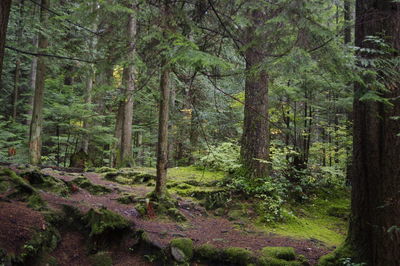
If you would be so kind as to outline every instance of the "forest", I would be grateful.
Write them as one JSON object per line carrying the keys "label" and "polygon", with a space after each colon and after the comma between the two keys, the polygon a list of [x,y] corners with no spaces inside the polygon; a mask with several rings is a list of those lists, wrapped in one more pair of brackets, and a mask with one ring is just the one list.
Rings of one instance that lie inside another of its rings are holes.
{"label": "forest", "polygon": [[400,0],[0,0],[0,266],[21,265],[91,265],[95,266],[128,265],[185,265],[336,266],[400,266]]}

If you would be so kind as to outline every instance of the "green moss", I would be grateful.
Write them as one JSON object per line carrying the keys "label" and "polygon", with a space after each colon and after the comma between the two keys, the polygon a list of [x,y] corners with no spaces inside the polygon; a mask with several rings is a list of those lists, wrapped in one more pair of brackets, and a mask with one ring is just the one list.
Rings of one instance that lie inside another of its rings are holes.
{"label": "green moss", "polygon": [[46,174],[43,173],[38,170],[33,170],[35,171],[26,171],[22,173],[21,174],[21,178],[22,177],[26,180],[34,187],[43,190],[49,191],[62,196],[66,196],[69,194],[70,190],[66,183],[67,182],[65,182],[50,175]]}
{"label": "green moss", "polygon": [[349,245],[345,243],[345,244],[339,247],[334,251],[328,254],[321,257],[319,261],[319,266],[332,266],[343,265],[343,264],[342,260],[346,258],[353,258],[355,253],[354,252]]}
{"label": "green moss", "polygon": [[176,221],[181,222],[183,222],[187,220],[186,218],[178,209],[174,208],[169,208],[167,211],[167,215],[172,218]]}
{"label": "green moss", "polygon": [[228,219],[231,220],[239,220],[244,217],[245,217],[245,213],[241,210],[232,210],[230,211],[229,211],[227,215],[228,215]]}
{"label": "green moss", "polygon": [[31,193],[35,192],[35,189],[27,182],[10,169],[4,168],[0,170],[0,183],[2,184],[3,190],[10,190],[15,189],[23,193],[31,194]]}
{"label": "green moss", "polygon": [[299,266],[303,265],[303,263],[299,261],[288,261],[281,259],[269,257],[261,257],[259,260],[258,265],[263,266]]}
{"label": "green moss", "polygon": [[97,168],[96,167],[95,172],[100,173],[116,172],[117,170],[118,169],[107,167],[100,167],[102,168]]}
{"label": "green moss", "polygon": [[93,266],[112,266],[112,259],[110,255],[110,253],[106,252],[99,252],[91,256],[90,260],[91,260]]}
{"label": "green moss", "polygon": [[141,216],[142,216],[146,215],[147,211],[145,205],[141,203],[139,203],[135,205],[135,208]]}
{"label": "green moss", "polygon": [[291,261],[296,259],[296,254],[294,248],[290,247],[264,247],[261,251],[262,254],[267,257],[271,257],[281,259],[288,261]]}
{"label": "green moss", "polygon": [[89,228],[90,232],[89,237],[98,236],[105,234],[109,234],[118,231],[124,231],[130,229],[130,225],[128,221],[123,217],[109,210],[101,208],[103,209],[90,209],[88,213],[84,215],[83,219],[86,223],[86,227]]}
{"label": "green moss", "polygon": [[252,252],[243,248],[235,247],[227,247],[229,248],[225,248],[222,252],[222,256],[223,260],[229,263],[235,264],[238,265],[246,265],[252,262],[254,256]]}
{"label": "green moss", "polygon": [[195,256],[195,258],[200,260],[207,261],[219,261],[221,258],[221,251],[217,248],[214,246],[210,244],[204,244],[195,248],[194,252]]}
{"label": "green moss", "polygon": [[265,231],[285,236],[295,237],[304,239],[315,239],[323,242],[330,246],[339,246],[345,240],[347,229],[347,220],[331,216],[327,214],[327,210],[332,207],[338,207],[349,208],[350,203],[349,194],[345,194],[335,197],[315,200],[313,203],[305,206],[303,205],[293,206],[293,215],[283,223],[274,223],[266,224],[263,222],[258,222],[257,227]]}
{"label": "green moss", "polygon": [[131,204],[136,202],[136,199],[134,194],[127,193],[123,193],[121,197],[117,198],[117,201],[123,204]]}
{"label": "green moss", "polygon": [[28,207],[29,207],[36,210],[43,210],[45,208],[46,204],[39,195],[40,194],[35,193],[28,197]]}
{"label": "green moss", "polygon": [[91,183],[90,180],[84,177],[78,177],[71,181],[71,183],[72,183],[84,189],[85,189],[92,194],[96,195],[100,195],[110,193],[112,190],[106,187],[99,185]]}
{"label": "green moss", "polygon": [[[172,240],[171,240],[170,244],[171,252],[173,256],[177,261],[181,262],[185,261],[189,261],[192,259],[193,255],[193,241],[189,238],[177,238]],[[174,256],[174,252],[178,252],[178,254]],[[179,251],[183,253],[179,254]],[[177,257],[181,258],[183,259],[177,259],[179,258]]]}
{"label": "green moss", "polygon": [[177,181],[181,182],[188,181],[195,181],[200,182],[192,185],[208,184],[215,185],[215,181],[220,181],[224,178],[226,174],[221,171],[214,171],[199,169],[194,166],[187,167],[176,167],[168,169],[168,176],[171,181]]}

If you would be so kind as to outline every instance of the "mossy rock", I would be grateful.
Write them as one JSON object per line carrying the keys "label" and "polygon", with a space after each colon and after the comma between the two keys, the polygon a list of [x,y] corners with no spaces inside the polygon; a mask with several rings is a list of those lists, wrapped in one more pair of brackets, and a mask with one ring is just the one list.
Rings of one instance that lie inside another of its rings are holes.
{"label": "mossy rock", "polygon": [[209,262],[217,261],[221,260],[221,250],[220,250],[216,247],[210,244],[204,244],[195,248],[194,253],[195,258],[201,261],[211,261]]}
{"label": "mossy rock", "polygon": [[26,180],[17,175],[16,173],[9,169],[0,169],[0,192],[7,194],[7,198],[20,201],[27,202],[29,207],[36,210],[41,210],[45,209],[46,205],[35,188],[29,184]]}
{"label": "mossy rock", "polygon": [[172,218],[176,221],[179,222],[183,222],[187,220],[186,218],[178,209],[174,208],[169,208],[167,211],[167,215]]}
{"label": "mossy rock", "polygon": [[170,241],[170,250],[171,254],[174,259],[175,260],[179,262],[188,262],[192,259],[193,255],[193,241],[189,238],[177,238]]}
{"label": "mossy rock", "polygon": [[137,200],[135,195],[130,193],[123,193],[122,196],[116,199],[119,203],[126,204],[132,204],[136,202]]}
{"label": "mossy rock", "polygon": [[20,192],[25,194],[29,194],[29,195],[35,192],[35,189],[25,180],[16,174],[16,173],[9,169],[3,168],[4,169],[0,169],[0,188],[2,193],[7,192],[11,192],[12,190],[16,190]]}
{"label": "mossy rock", "polygon": [[327,210],[327,214],[330,216],[339,218],[344,219],[348,218],[350,212],[349,208],[343,207],[331,207]]}
{"label": "mossy rock", "polygon": [[89,228],[90,232],[89,236],[91,237],[112,234],[119,232],[130,231],[130,222],[120,215],[113,212],[104,208],[100,209],[91,209],[84,215],[83,219],[86,223],[86,227]]}
{"label": "mossy rock", "polygon": [[82,188],[87,190],[89,192],[94,195],[101,195],[105,194],[113,192],[112,191],[112,190],[106,187],[99,185],[91,183],[90,180],[85,177],[79,177],[72,180],[71,183],[76,185]]}
{"label": "mossy rock", "polygon": [[253,262],[254,260],[254,253],[246,249],[237,247],[229,247],[222,250],[222,257],[224,261],[235,265],[247,265]]}
{"label": "mossy rock", "polygon": [[91,261],[93,266],[112,266],[113,264],[111,256],[112,255],[108,252],[98,252],[90,257],[90,261]]}
{"label": "mossy rock", "polygon": [[27,171],[20,174],[22,178],[23,178],[29,182],[33,187],[43,190],[49,191],[61,196],[66,196],[70,193],[70,189],[68,185],[65,181],[61,180],[47,174],[45,174],[37,170],[33,171]]}
{"label": "mossy rock", "polygon": [[262,255],[269,257],[281,259],[288,261],[291,261],[296,260],[296,254],[294,248],[290,247],[264,247],[261,251]]}

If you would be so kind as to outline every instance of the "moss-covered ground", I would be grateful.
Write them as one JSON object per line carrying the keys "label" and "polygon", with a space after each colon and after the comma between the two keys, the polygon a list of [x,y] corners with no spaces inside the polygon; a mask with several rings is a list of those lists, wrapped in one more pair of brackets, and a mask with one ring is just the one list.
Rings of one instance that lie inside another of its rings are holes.
{"label": "moss-covered ground", "polygon": [[[247,201],[241,201],[233,203],[228,206],[217,206],[218,197],[220,197],[222,202],[226,202],[225,188],[218,186],[218,182],[224,179],[226,175],[224,172],[212,171],[204,170],[192,166],[188,167],[177,167],[168,169],[168,186],[170,193],[182,197],[186,197],[199,201],[208,208],[217,209],[216,215],[227,215],[230,220],[240,219],[246,222],[254,224],[258,229],[279,235],[292,237],[302,239],[309,239],[322,242],[329,247],[338,246],[344,241],[347,228],[347,215],[349,211],[350,201],[348,191],[339,191],[329,194],[322,194],[314,199],[302,204],[285,205],[286,212],[284,221],[276,223],[266,223],[259,217],[251,217],[243,214],[249,213],[248,208],[252,208],[252,204]],[[136,168],[134,170],[155,175],[155,169],[151,168]],[[234,212],[240,213],[239,217],[235,217]],[[216,206],[208,206],[211,204],[217,204]]]}
{"label": "moss-covered ground", "polygon": [[[265,231],[275,233],[280,235],[301,238],[312,239],[323,242],[329,246],[338,246],[345,240],[347,227],[347,222],[346,215],[342,216],[343,212],[348,213],[350,206],[350,201],[349,194],[345,192],[338,192],[337,195],[332,195],[324,199],[322,198],[318,198],[307,204],[301,205],[287,206],[292,210],[285,222],[265,224],[266,223],[257,222],[257,227]],[[331,211],[336,209],[339,209],[341,213],[340,217],[335,216]]]}

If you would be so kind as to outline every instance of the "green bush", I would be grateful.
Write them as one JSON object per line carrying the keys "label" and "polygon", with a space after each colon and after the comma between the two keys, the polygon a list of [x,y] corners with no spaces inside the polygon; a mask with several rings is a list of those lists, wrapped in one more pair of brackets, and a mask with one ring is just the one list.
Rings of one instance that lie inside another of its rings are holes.
{"label": "green bush", "polygon": [[211,146],[210,153],[200,158],[199,163],[198,161],[197,166],[201,166],[216,170],[224,171],[228,172],[232,172],[240,168],[241,164],[239,163],[240,153],[240,146],[234,143],[224,142],[217,146]]}

